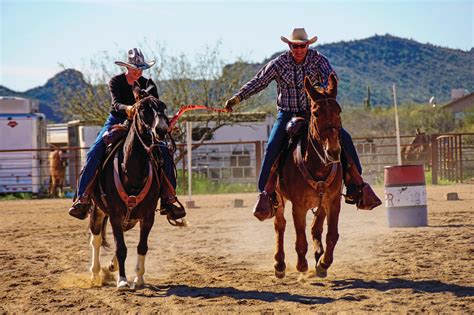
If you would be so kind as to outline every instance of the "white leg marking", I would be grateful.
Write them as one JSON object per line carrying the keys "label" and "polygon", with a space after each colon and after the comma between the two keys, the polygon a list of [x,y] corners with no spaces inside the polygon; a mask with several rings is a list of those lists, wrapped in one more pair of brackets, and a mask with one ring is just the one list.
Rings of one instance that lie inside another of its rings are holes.
{"label": "white leg marking", "polygon": [[95,235],[91,233],[92,237],[90,242],[92,249],[92,264],[90,270],[92,273],[92,277],[91,277],[93,281],[97,281],[99,279],[100,265],[100,247],[102,243],[102,237],[99,233],[99,235]]}
{"label": "white leg marking", "polygon": [[126,277],[123,277],[119,276],[117,280],[117,289],[120,290],[128,290],[130,287]]}
{"label": "white leg marking", "polygon": [[145,255],[138,255],[137,259],[137,263],[135,271],[136,271],[136,277],[134,281],[135,286],[140,287],[142,287],[144,284],[144,278],[143,276],[145,272]]}

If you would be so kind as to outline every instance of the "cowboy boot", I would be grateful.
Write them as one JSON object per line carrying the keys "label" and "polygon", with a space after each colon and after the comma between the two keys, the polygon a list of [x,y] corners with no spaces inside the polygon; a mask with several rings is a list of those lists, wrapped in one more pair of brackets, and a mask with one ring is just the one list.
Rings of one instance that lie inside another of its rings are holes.
{"label": "cowboy boot", "polygon": [[349,162],[344,177],[344,183],[346,187],[345,202],[349,204],[355,204],[358,209],[371,210],[377,206],[381,205],[381,200],[377,196],[371,187],[368,183],[364,182],[362,178],[354,164]]}
{"label": "cowboy boot", "polygon": [[91,204],[90,200],[88,196],[82,196],[75,201],[72,206],[69,210],[68,213],[72,216],[78,219],[83,220],[87,217]]}
{"label": "cowboy boot", "polygon": [[262,221],[272,218],[275,215],[279,205],[275,191],[268,193],[266,191],[262,191],[258,196],[256,205],[254,206],[253,213],[255,217]]}
{"label": "cowboy boot", "polygon": [[277,172],[278,158],[272,167],[269,177],[265,186],[265,190],[258,195],[257,201],[254,207],[253,212],[254,216],[261,221],[272,218],[275,214],[279,206],[279,203],[275,192],[277,179],[278,171]]}

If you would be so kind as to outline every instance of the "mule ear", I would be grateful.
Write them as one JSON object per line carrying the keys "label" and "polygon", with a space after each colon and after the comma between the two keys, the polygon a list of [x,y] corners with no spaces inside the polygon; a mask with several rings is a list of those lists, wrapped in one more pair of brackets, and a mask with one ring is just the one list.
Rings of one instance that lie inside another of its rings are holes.
{"label": "mule ear", "polygon": [[328,97],[332,98],[336,98],[337,94],[337,84],[338,84],[336,76],[334,72],[331,72],[331,73],[328,78],[328,82],[327,93]]}
{"label": "mule ear", "polygon": [[313,101],[317,100],[318,94],[309,77],[305,76],[304,83],[305,89],[308,94]]}

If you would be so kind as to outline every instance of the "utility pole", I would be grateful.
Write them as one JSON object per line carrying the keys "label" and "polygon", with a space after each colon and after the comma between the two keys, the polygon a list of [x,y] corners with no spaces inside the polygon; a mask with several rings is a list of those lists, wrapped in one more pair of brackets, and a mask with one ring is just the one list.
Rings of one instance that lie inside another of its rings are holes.
{"label": "utility pole", "polygon": [[395,116],[396,132],[397,152],[398,165],[402,165],[401,152],[400,141],[399,122],[397,108],[396,86],[396,84],[393,84],[393,96],[394,100]]}

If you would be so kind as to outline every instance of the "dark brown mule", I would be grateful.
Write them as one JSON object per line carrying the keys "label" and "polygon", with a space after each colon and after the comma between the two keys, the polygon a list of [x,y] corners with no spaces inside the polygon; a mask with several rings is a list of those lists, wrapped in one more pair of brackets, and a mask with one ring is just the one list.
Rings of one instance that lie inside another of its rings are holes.
{"label": "dark brown mule", "polygon": [[[159,140],[166,135],[168,127],[168,121],[164,112],[166,105],[153,96],[146,96],[135,103],[136,113],[125,141],[106,161],[98,177],[98,183],[93,194],[93,199],[96,205],[90,216],[91,245],[93,249],[93,256],[91,269],[93,281],[99,281],[100,261],[99,263],[100,248],[105,236],[105,226],[109,216],[116,245],[115,255],[109,267],[109,271],[119,271],[117,282],[117,289],[144,286],[145,258],[148,249],[147,240],[155,218],[155,211],[160,194],[161,180],[160,158],[157,153],[156,147]],[[140,221],[140,238],[137,248],[138,257],[136,268],[136,277],[133,284],[129,285],[125,271],[125,261],[127,254],[127,250],[124,238],[124,232],[134,227]],[[144,96],[144,90],[138,90],[138,95]]]}
{"label": "dark brown mule", "polygon": [[[297,271],[306,272],[308,268],[306,257],[308,246],[306,238],[306,218],[308,210],[317,208],[311,228],[316,261],[316,274],[321,277],[325,277],[328,269],[333,261],[333,252],[339,236],[338,231],[338,224],[341,202],[342,179],[343,173],[340,158],[341,151],[339,134],[341,129],[340,106],[336,100],[337,88],[337,81],[334,75],[330,75],[328,88],[324,90],[313,86],[309,79],[305,78],[305,88],[311,100],[311,114],[307,136],[302,138],[295,149],[286,158],[276,189],[280,205],[275,216],[274,223],[276,234],[277,249],[275,255],[275,275],[279,278],[284,277],[285,273],[284,235],[286,223],[284,216],[284,205],[286,200],[290,200],[292,204],[292,212],[296,233]],[[323,224],[326,217],[327,219],[328,230],[326,238],[326,250],[324,251],[322,240]]]}
{"label": "dark brown mule", "polygon": [[57,149],[49,154],[50,171],[49,196],[54,197],[58,197],[60,192],[62,193],[64,187],[66,174],[67,160],[67,153],[63,150]]}

